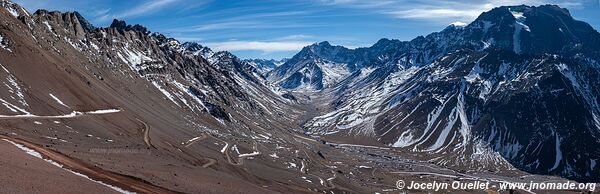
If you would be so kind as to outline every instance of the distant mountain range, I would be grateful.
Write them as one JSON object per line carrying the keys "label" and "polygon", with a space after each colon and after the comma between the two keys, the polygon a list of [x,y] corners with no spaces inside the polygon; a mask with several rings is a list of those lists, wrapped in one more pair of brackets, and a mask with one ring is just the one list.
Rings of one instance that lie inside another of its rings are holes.
{"label": "distant mountain range", "polygon": [[269,59],[245,59],[244,62],[245,62],[256,68],[259,72],[260,73],[264,75],[279,66],[286,62],[286,61],[290,59],[283,59],[279,60]]}

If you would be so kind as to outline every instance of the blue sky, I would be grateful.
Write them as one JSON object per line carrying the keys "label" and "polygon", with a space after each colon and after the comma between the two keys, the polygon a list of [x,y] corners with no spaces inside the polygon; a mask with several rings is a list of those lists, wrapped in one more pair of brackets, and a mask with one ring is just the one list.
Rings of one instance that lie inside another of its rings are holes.
{"label": "blue sky", "polygon": [[528,0],[522,1],[508,0],[452,1],[430,0],[426,1],[412,0],[249,0],[75,0],[12,0],[22,5],[32,12],[40,8],[64,11],[78,11],[97,27],[109,26],[113,18],[124,19],[130,24],[140,23],[154,32],[159,32],[182,41],[194,41],[210,47],[214,50],[228,50],[242,58],[278,58],[291,57],[304,46],[315,42],[326,41],[351,48],[369,46],[381,38],[409,40],[419,35],[424,35],[441,30],[451,23],[458,21],[468,23],[477,17],[482,12],[501,5],[525,5],[556,4],[569,9],[575,18],[588,22],[596,29],[600,29],[600,0]]}

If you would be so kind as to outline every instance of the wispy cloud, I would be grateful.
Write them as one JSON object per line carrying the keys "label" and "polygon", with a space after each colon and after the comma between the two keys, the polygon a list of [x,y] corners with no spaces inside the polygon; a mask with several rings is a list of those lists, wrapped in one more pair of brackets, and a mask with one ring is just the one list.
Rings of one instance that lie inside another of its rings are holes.
{"label": "wispy cloud", "polygon": [[397,2],[398,1],[389,0],[371,1],[351,0],[321,0],[321,2],[327,5],[351,5],[355,7],[366,8],[374,8],[383,6],[387,5],[391,5]]}
{"label": "wispy cloud", "polygon": [[445,18],[443,19],[449,18],[468,19],[477,17],[482,12],[479,10],[467,10],[445,9],[410,9],[406,10],[387,11],[383,13],[399,18],[414,19],[438,19]]}
{"label": "wispy cloud", "polygon": [[106,9],[102,9],[94,10],[93,12],[94,16],[103,16],[108,14],[111,10],[110,8]]}
{"label": "wispy cloud", "polygon": [[172,38],[174,38],[180,41],[185,42],[196,42],[203,41],[204,39],[204,38],[192,36],[175,36]]}
{"label": "wispy cloud", "polygon": [[170,32],[184,33],[185,32],[202,32],[222,30],[233,30],[256,29],[282,29],[301,28],[314,27],[321,26],[318,24],[304,24],[292,23],[278,22],[256,21],[225,21],[223,22],[216,22],[196,25],[194,26],[180,27],[165,29],[165,31]]}
{"label": "wispy cloud", "polygon": [[311,39],[315,38],[315,37],[311,35],[299,34],[292,34],[294,35],[290,35],[279,38],[276,39],[279,40],[302,40]]}
{"label": "wispy cloud", "polygon": [[556,4],[562,7],[573,9],[583,8],[584,0],[496,0],[470,1],[463,0],[455,1],[432,0],[428,1],[399,0],[377,1],[367,1],[367,2],[355,0],[321,0],[322,3],[329,5],[344,6],[354,8],[369,9],[374,12],[388,15],[395,18],[406,19],[432,20],[439,21],[454,21],[458,20],[466,22],[473,20],[480,14],[493,8],[505,5],[518,5],[522,4],[531,5]]}
{"label": "wispy cloud", "polygon": [[125,18],[136,17],[157,12],[166,8],[176,3],[179,3],[183,0],[151,0],[144,3],[138,5],[125,11],[118,13],[109,13],[110,10],[105,12],[105,13],[96,19],[99,22],[108,21],[117,18],[121,19]]}
{"label": "wispy cloud", "polygon": [[195,32],[210,31],[215,30],[230,29],[235,28],[233,29],[244,28],[257,28],[261,26],[262,25],[257,22],[247,21],[229,21],[225,22],[220,22],[210,23],[198,25],[191,27],[185,27],[180,29],[176,29],[174,30],[181,31]]}
{"label": "wispy cloud", "polygon": [[283,51],[299,51],[305,46],[312,44],[312,42],[287,41],[279,41],[281,42],[273,41],[230,41],[226,42],[222,42],[204,43],[210,47],[214,50],[223,51],[260,51],[268,53],[272,52]]}

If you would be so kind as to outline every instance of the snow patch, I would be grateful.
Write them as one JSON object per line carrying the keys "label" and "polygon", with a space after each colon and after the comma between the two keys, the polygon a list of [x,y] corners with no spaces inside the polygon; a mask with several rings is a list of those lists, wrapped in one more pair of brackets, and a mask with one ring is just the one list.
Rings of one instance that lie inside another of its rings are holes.
{"label": "snow patch", "polygon": [[133,50],[129,49],[129,45],[126,45],[126,48],[122,50],[123,55],[121,52],[117,52],[117,56],[125,63],[129,65],[130,68],[134,71],[139,71],[144,69],[145,68],[140,66],[140,65],[145,62],[150,62],[154,61],[153,59],[136,50]]}
{"label": "snow patch", "polygon": [[515,20],[514,28],[515,28],[513,35],[513,51],[518,54],[522,52],[520,40],[521,31],[524,30],[528,32],[530,32],[530,30],[528,26],[524,24],[524,23],[526,19],[525,15],[524,17],[522,12],[517,12],[511,11],[512,15],[514,16]]}
{"label": "snow patch", "polygon": [[325,62],[327,63],[319,63],[318,66],[322,68],[323,74],[323,86],[324,88],[332,86],[340,81],[350,75],[350,71],[348,69],[346,64],[330,63]]}
{"label": "snow patch", "polygon": [[155,81],[152,81],[152,84],[165,96],[171,101],[177,105],[178,107],[179,105],[175,100],[174,96],[165,89],[160,86],[160,84]]}
{"label": "snow patch", "polygon": [[[6,107],[13,112],[21,112],[25,114],[26,115],[31,115],[31,113],[30,113],[24,109],[21,108],[10,103],[5,100],[0,98],[0,103],[1,103]],[[1,114],[0,116],[1,118]]]}
{"label": "snow patch", "polygon": [[55,101],[64,106],[68,108],[71,108],[68,106],[64,103],[58,98],[54,95],[51,93],[48,95],[53,98]]}
{"label": "snow patch", "polygon": [[29,113],[22,115],[0,115],[0,118],[38,118],[55,119],[68,118],[72,118],[84,115],[98,115],[116,113],[121,112],[121,110],[115,109],[108,109],[106,110],[99,110],[86,112],[74,111],[68,114],[62,115],[48,116],[44,116],[34,115]]}
{"label": "snow patch", "polygon": [[49,21],[44,21],[41,23],[45,24],[45,25],[50,32],[53,32],[53,28],[52,27],[48,22]]}
{"label": "snow patch", "polygon": [[4,37],[0,35],[0,48],[4,49],[8,51],[13,52],[8,48],[7,41]]}
{"label": "snow patch", "polygon": [[[19,102],[25,107],[29,106],[27,102],[25,100],[24,91],[19,85],[17,82],[16,77],[11,74],[4,66],[0,65],[0,66],[4,71],[7,75],[2,75],[7,81],[8,82],[3,82],[4,86],[6,86],[9,92],[15,95],[17,96],[15,96],[11,95],[10,98],[18,101]],[[8,107],[12,112],[17,112],[17,109],[18,110],[24,113],[28,113],[28,112],[7,102],[8,101],[2,100],[0,98],[0,100],[4,106]]]}
{"label": "snow patch", "polygon": [[463,22],[457,21],[452,23],[448,26],[454,26],[456,28],[463,28],[467,26],[468,24]]}
{"label": "snow patch", "polygon": [[289,164],[288,168],[297,168],[297,165],[295,163],[291,162],[287,163]]}
{"label": "snow patch", "polygon": [[6,6],[8,7],[5,7],[8,12],[15,17],[16,17],[20,16],[18,12],[12,7],[10,6]]}
{"label": "snow patch", "polygon": [[225,152],[229,145],[228,142],[225,142],[225,146],[221,149],[221,153],[225,153]]}
{"label": "snow patch", "polygon": [[561,162],[563,157],[562,152],[560,146],[561,146],[560,139],[557,133],[555,131],[555,153],[556,153],[554,166],[550,169],[548,170],[549,172],[554,170],[557,169]]}
{"label": "snow patch", "polygon": [[412,145],[414,137],[411,130],[406,130],[408,131],[404,131],[399,137],[396,142],[392,144],[392,147],[406,147]]}
{"label": "snow patch", "polygon": [[85,112],[85,114],[109,114],[121,112],[123,110],[117,109],[107,109],[103,110],[100,110]]}

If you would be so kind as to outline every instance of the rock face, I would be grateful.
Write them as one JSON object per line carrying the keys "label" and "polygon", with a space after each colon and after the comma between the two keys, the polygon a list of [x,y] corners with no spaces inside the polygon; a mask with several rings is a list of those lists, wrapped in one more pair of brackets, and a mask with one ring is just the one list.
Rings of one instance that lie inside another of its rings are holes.
{"label": "rock face", "polygon": [[[133,71],[133,76],[147,80],[158,91],[174,105],[197,114],[209,113],[218,121],[231,121],[224,107],[236,105],[236,111],[246,109],[254,114],[260,112],[267,112],[266,108],[249,99],[270,97],[283,99],[275,94],[265,89],[258,80],[250,71],[250,66],[231,54],[225,52],[213,53],[207,48],[188,43],[181,44],[176,40],[169,38],[157,33],[151,33],[144,27],[140,25],[127,25],[124,21],[114,20],[109,28],[94,28],[76,12],[70,13],[49,12],[41,10],[35,13],[32,17],[38,23],[47,24],[47,30],[55,36],[48,38],[59,43],[61,35],[72,48],[78,51],[88,59],[101,62],[94,62],[98,64],[106,64],[112,70],[111,74],[118,72],[125,74]],[[251,94],[247,93],[246,87],[261,93]],[[104,79],[100,73],[95,72],[97,77]],[[255,97],[250,95],[260,95]]]}
{"label": "rock face", "polygon": [[[312,119],[305,125],[310,134],[336,136],[361,135],[370,137],[381,143],[408,151],[428,153],[426,158],[439,164],[459,165],[469,169],[493,169],[498,166],[513,166],[529,172],[558,175],[580,180],[597,180],[600,171],[595,165],[600,155],[600,125],[598,121],[600,95],[597,75],[600,74],[598,41],[600,34],[586,23],[574,20],[567,10],[555,6],[548,5],[536,7],[522,6],[500,7],[484,13],[469,25],[462,27],[450,26],[442,31],[406,42],[383,39],[371,47],[351,50],[337,47],[320,47],[329,49],[327,53],[334,53],[338,62],[343,62],[350,72],[339,81],[316,95],[329,100],[330,110]],[[298,64],[295,59],[303,58],[313,45],[305,49],[281,67],[292,67]],[[326,55],[321,59],[316,57],[312,61],[329,60],[332,55]],[[285,87],[295,77],[291,76],[281,84]],[[284,75],[275,70],[274,75]]]}

